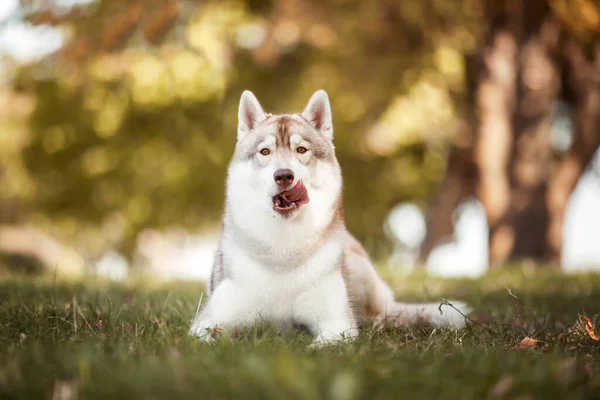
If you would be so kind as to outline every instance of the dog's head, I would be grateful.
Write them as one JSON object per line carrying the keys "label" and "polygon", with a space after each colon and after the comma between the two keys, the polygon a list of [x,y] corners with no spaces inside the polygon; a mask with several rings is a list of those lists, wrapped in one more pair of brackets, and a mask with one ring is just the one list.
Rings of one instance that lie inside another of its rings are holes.
{"label": "dog's head", "polygon": [[288,219],[294,218],[308,208],[330,208],[339,198],[341,187],[340,169],[334,154],[332,118],[330,103],[326,91],[318,90],[311,98],[302,114],[291,114],[275,115],[265,113],[256,97],[249,90],[243,93],[240,100],[238,116],[239,120],[236,150],[229,170],[228,189],[228,201],[234,208],[236,202],[245,202],[247,212],[266,211],[277,217]]}

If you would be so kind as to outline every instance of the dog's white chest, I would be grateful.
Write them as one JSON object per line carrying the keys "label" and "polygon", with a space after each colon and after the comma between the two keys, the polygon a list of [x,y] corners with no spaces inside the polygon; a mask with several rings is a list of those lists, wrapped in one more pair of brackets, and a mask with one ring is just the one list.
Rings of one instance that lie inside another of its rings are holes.
{"label": "dog's white chest", "polygon": [[341,255],[342,248],[337,242],[332,240],[324,245],[311,257],[303,264],[294,266],[280,265],[264,265],[239,248],[232,246],[227,249],[229,264],[228,268],[231,272],[230,278],[238,290],[239,301],[243,301],[260,316],[266,319],[275,320],[289,320],[294,314],[299,301],[311,288],[320,283],[325,277],[337,272],[338,262]]}

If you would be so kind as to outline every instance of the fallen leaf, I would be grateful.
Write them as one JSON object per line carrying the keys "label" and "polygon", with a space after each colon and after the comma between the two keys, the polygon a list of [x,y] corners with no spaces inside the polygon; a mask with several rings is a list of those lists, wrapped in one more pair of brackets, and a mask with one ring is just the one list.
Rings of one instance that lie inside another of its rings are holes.
{"label": "fallen leaf", "polygon": [[234,339],[235,339],[239,337],[240,336],[240,332],[238,328],[236,326],[233,331],[231,336],[233,340]]}
{"label": "fallen leaf", "polygon": [[529,337],[525,337],[519,344],[517,347],[536,347],[536,346],[539,342],[539,340],[533,339]]}
{"label": "fallen leaf", "polygon": [[586,316],[582,315],[581,318],[584,321],[586,330],[588,334],[592,339],[596,341],[600,341],[600,336],[599,336],[595,333],[594,328],[590,320]]}
{"label": "fallen leaf", "polygon": [[223,330],[223,329],[219,327],[216,327],[212,329],[210,334],[213,339],[217,339]]}
{"label": "fallen leaf", "polygon": [[545,351],[549,348],[549,344],[547,342],[540,340],[535,339],[528,337],[526,337],[520,341],[516,346],[512,347],[512,349],[529,348],[534,348],[538,350]]}

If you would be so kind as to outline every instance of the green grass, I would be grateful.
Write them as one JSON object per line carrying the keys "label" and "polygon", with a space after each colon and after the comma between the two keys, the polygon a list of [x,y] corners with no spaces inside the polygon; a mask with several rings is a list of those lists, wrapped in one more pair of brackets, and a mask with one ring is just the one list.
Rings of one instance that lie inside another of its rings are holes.
{"label": "green grass", "polygon": [[[215,345],[206,345],[187,335],[189,321],[195,312],[202,287],[195,283],[150,284],[146,283],[119,284],[95,281],[69,283],[40,278],[8,278],[0,282],[0,399],[27,398],[169,399],[188,398],[330,399],[429,398],[475,399],[498,398],[600,398],[600,344],[574,328],[581,313],[593,318],[600,308],[600,275],[563,275],[547,272],[528,273],[514,270],[494,273],[477,280],[445,280],[415,275],[391,280],[403,299],[418,300],[465,299],[475,307],[473,318],[477,321],[464,331],[405,329],[377,332],[365,327],[356,342],[319,349],[307,348],[312,338],[300,332],[278,336],[268,327],[247,328],[236,340],[223,338]],[[535,348],[513,348],[526,336],[543,341]]]}

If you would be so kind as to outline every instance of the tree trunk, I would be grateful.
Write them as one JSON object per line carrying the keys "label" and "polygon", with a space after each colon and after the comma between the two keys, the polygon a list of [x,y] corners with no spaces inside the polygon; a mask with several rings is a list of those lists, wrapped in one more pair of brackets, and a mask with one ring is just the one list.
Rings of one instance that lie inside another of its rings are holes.
{"label": "tree trunk", "polygon": [[567,70],[565,88],[570,93],[574,111],[573,116],[574,136],[572,145],[558,165],[549,187],[546,200],[549,213],[549,225],[546,237],[548,254],[545,256],[555,265],[559,265],[561,260],[564,217],[564,213],[569,199],[580,177],[592,159],[600,144],[600,50],[599,45],[595,45],[593,61],[589,61],[585,58],[580,44],[569,39],[565,47],[565,57]]}
{"label": "tree trunk", "polygon": [[450,152],[447,168],[435,198],[428,211],[427,234],[420,251],[420,261],[425,262],[432,249],[445,238],[453,236],[453,215],[458,205],[471,195],[476,194],[485,208],[490,229],[490,260],[502,260],[505,256],[505,220],[510,204],[510,184],[508,170],[511,153],[513,130],[512,126],[517,88],[518,50],[518,36],[520,27],[521,7],[520,1],[511,0],[495,1],[484,1],[486,19],[489,29],[476,55],[465,57],[468,100],[468,108],[474,111],[464,113],[466,118],[473,121],[473,129],[461,131]]}
{"label": "tree trunk", "polygon": [[431,252],[435,246],[453,237],[454,225],[454,214],[458,206],[469,197],[475,195],[475,187],[477,180],[477,170],[473,156],[473,130],[468,121],[472,118],[474,84],[476,83],[474,78],[477,72],[477,57],[472,54],[466,54],[464,58],[465,68],[466,98],[455,99],[457,103],[463,105],[459,112],[463,115],[463,120],[458,130],[450,149],[446,170],[438,188],[437,192],[427,210],[426,235],[420,249],[419,258],[420,265],[424,266]]}
{"label": "tree trunk", "polygon": [[458,137],[464,140],[456,140],[451,149],[445,174],[439,186],[438,191],[427,213],[426,235],[420,249],[419,260],[423,265],[434,247],[452,236],[454,228],[453,217],[455,211],[462,201],[474,194],[476,170],[473,160],[472,145],[467,132],[461,132]]}
{"label": "tree trunk", "polygon": [[[444,238],[453,235],[452,215],[459,203],[475,191],[486,212],[489,226],[489,264],[493,267],[509,262],[530,259],[556,266],[560,264],[564,214],[567,202],[578,180],[600,145],[600,46],[596,48],[594,63],[585,59],[581,44],[574,40],[567,43],[565,54],[560,53],[564,35],[546,0],[529,0],[525,2],[513,0],[484,1],[488,32],[478,51],[479,61],[474,71],[467,62],[468,91],[473,94],[473,139],[460,146],[455,143],[449,158],[447,170],[428,216],[428,232],[419,256],[423,262],[435,245]],[[571,148],[554,169],[550,132],[553,123],[551,109],[562,89],[572,92],[569,100],[574,106],[574,141]],[[569,78],[561,86],[561,76]]]}
{"label": "tree trunk", "polygon": [[503,239],[502,257],[491,260],[495,262],[518,261],[525,259],[547,261],[548,252],[546,234],[549,224],[549,215],[545,200],[552,169],[552,151],[550,137],[552,122],[551,109],[557,98],[560,88],[560,73],[558,65],[558,52],[560,36],[560,29],[550,12],[550,8],[545,0],[528,0],[523,7],[524,24],[520,48],[517,99],[517,104],[514,117],[514,137],[510,167],[511,197],[510,206],[506,218],[508,228],[501,233],[510,232]]}
{"label": "tree trunk", "polygon": [[489,262],[492,267],[508,262],[529,259],[545,262],[549,260],[549,247],[546,238],[550,220],[546,199],[552,168],[552,152],[550,138],[552,122],[551,109],[557,98],[560,90],[560,73],[558,52],[561,34],[559,26],[545,0],[530,0],[526,2],[487,2],[487,17],[491,22],[490,39],[482,50],[484,61],[477,90],[475,131],[477,140],[475,155],[480,178],[477,194],[487,214],[489,229]]}
{"label": "tree trunk", "polygon": [[485,209],[489,226],[489,257],[491,265],[496,265],[507,259],[514,242],[514,231],[507,218],[510,205],[510,181],[508,173],[513,137],[513,119],[517,89],[517,72],[518,38],[520,26],[522,2],[518,1],[485,1],[485,17],[489,24],[489,30],[480,50],[480,61],[479,72],[476,78],[474,127],[475,141],[474,156],[479,178],[476,190],[477,196]]}

